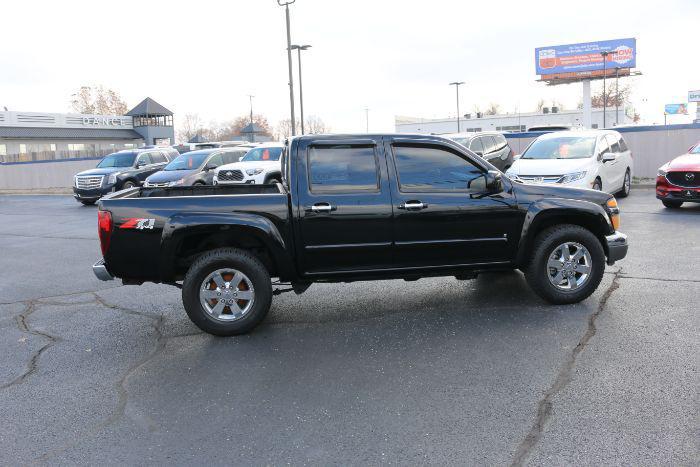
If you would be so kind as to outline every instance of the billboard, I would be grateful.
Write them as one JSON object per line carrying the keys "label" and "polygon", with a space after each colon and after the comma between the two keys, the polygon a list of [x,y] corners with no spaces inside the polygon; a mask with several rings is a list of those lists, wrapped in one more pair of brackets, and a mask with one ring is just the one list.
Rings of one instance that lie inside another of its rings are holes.
{"label": "billboard", "polygon": [[664,109],[664,113],[668,115],[672,115],[679,114],[687,115],[687,103],[679,103],[677,104],[666,104]]}
{"label": "billboard", "polygon": [[695,90],[697,91],[689,91],[688,96],[688,102],[700,102],[700,90]]}
{"label": "billboard", "polygon": [[600,52],[608,52],[606,69],[623,68],[634,68],[636,64],[636,39],[632,38],[621,39],[584,43],[535,48],[536,70],[537,75],[550,75],[574,73],[589,73],[593,71],[603,70],[603,57]]}

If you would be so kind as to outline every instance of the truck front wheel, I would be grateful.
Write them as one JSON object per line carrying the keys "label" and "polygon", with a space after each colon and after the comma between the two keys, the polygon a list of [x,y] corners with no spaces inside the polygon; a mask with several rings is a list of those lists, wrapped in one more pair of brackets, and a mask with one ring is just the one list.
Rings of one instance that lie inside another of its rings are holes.
{"label": "truck front wheel", "polygon": [[525,275],[528,283],[535,293],[544,299],[555,304],[567,304],[580,302],[591,295],[602,281],[605,265],[605,254],[600,242],[592,232],[578,225],[558,225],[547,229],[539,233],[535,240],[531,257]]}
{"label": "truck front wheel", "polygon": [[248,332],[263,320],[270,309],[272,294],[271,282],[269,272],[259,259],[247,251],[234,248],[221,248],[204,253],[191,265],[184,279],[182,290],[183,303],[187,313],[192,322],[205,332],[219,336],[231,336]]}

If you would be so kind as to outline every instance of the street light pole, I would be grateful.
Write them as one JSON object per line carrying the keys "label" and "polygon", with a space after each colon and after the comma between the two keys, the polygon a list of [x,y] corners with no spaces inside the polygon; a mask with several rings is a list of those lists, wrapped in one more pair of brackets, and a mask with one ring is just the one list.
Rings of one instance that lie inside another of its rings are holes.
{"label": "street light pole", "polygon": [[301,134],[305,134],[304,122],[303,99],[302,75],[301,56],[301,51],[306,50],[312,46],[310,45],[291,45],[291,50],[297,50],[298,54],[299,81],[300,107]]}
{"label": "street light pole", "polygon": [[369,133],[369,115],[369,108],[367,107],[365,107],[366,121],[366,133]]}
{"label": "street light pole", "polygon": [[600,53],[603,58],[603,102],[604,106],[603,121],[603,128],[607,127],[606,126],[606,111],[607,103],[606,82],[606,77],[607,71],[606,67],[607,63],[607,57],[609,53],[608,51],[604,51]]}
{"label": "street light pole", "polygon": [[295,3],[295,0],[277,0],[279,6],[285,6],[286,20],[287,44],[288,65],[289,83],[290,99],[291,133],[292,137],[296,135],[295,126],[294,97],[293,86],[293,73],[292,68],[291,45],[290,23],[289,4]]}
{"label": "street light pole", "polygon": [[459,86],[465,83],[463,82],[452,82],[448,84],[451,85],[455,85],[456,89],[456,98],[457,120],[457,133],[461,132],[460,131],[460,120],[459,99]]}

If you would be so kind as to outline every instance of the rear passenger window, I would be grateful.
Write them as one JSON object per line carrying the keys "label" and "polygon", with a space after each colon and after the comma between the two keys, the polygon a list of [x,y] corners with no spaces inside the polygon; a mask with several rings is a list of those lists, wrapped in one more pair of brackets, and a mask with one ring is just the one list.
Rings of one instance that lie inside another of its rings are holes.
{"label": "rear passenger window", "polygon": [[153,153],[150,153],[150,157],[152,165],[153,164],[163,163],[167,162],[167,160],[165,156],[161,153],[157,152]]}
{"label": "rear passenger window", "polygon": [[482,139],[484,147],[484,152],[485,154],[493,152],[496,148],[496,144],[494,139],[493,136],[482,136]]}
{"label": "rear passenger window", "polygon": [[610,146],[610,152],[614,153],[618,153],[621,152],[618,140],[616,136],[608,134],[606,137]]}
{"label": "rear passenger window", "polygon": [[376,191],[379,187],[378,182],[378,169],[374,146],[337,145],[333,146],[311,146],[308,152],[308,167],[311,192],[322,192]]}
{"label": "rear passenger window", "polygon": [[470,149],[474,152],[480,155],[483,154],[484,150],[483,145],[481,141],[481,138],[477,137],[478,138],[474,138],[470,144]]}
{"label": "rear passenger window", "polygon": [[627,146],[625,141],[621,136],[618,142],[620,148],[620,152],[625,152],[629,150],[628,146]]}
{"label": "rear passenger window", "polygon": [[479,192],[485,190],[485,178],[482,170],[463,157],[452,152],[432,146],[409,146],[397,145],[393,147],[395,161],[399,180],[399,187],[402,192],[464,191]]}

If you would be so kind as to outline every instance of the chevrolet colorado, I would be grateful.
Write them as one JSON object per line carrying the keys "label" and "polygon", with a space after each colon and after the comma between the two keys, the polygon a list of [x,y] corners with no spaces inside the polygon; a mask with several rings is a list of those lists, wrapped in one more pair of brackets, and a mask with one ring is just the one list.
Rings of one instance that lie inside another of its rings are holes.
{"label": "chevrolet colorado", "polygon": [[184,306],[189,318],[204,331],[217,335],[231,335],[249,332],[268,314],[275,284],[288,283],[296,293],[302,293],[314,282],[339,282],[452,275],[459,279],[469,279],[484,271],[521,269],[533,291],[549,302],[559,304],[579,302],[592,294],[602,279],[605,263],[611,264],[627,255],[627,236],[617,231],[621,215],[614,197],[600,191],[523,183],[509,178],[463,146],[439,136],[411,135],[324,135],[295,137],[288,141],[282,155],[282,184],[205,187],[134,188],[111,194],[99,200],[98,229],[103,258],[92,267],[98,279],[121,278],[124,284],[165,283],[181,287]]}

